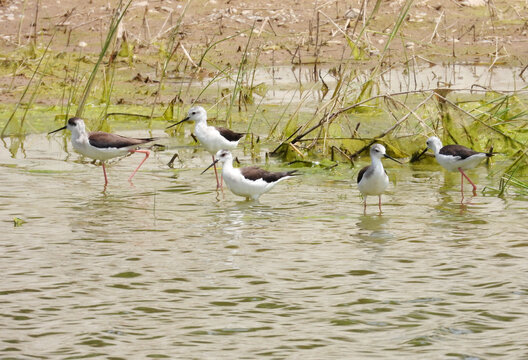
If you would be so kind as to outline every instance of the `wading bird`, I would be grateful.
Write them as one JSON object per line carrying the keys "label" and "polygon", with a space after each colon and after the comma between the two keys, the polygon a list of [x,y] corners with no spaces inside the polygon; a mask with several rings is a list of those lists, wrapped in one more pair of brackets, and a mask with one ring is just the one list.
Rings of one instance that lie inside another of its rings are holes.
{"label": "wading bird", "polygon": [[131,181],[133,177],[141,166],[146,161],[150,154],[149,150],[141,150],[137,147],[155,140],[155,138],[131,138],[99,131],[91,132],[87,131],[83,120],[77,117],[73,117],[68,120],[67,125],[48,133],[48,135],[66,129],[70,130],[71,134],[71,142],[75,150],[79,153],[87,157],[101,161],[105,180],[105,187],[108,183],[105,165],[105,161],[117,157],[124,156],[128,154],[137,152],[145,154],[144,158],[130,176],[128,181]]}
{"label": "wading bird", "polygon": [[361,169],[358,174],[357,181],[359,190],[364,198],[364,211],[366,211],[367,203],[367,195],[377,195],[379,199],[378,205],[381,214],[381,195],[385,190],[389,183],[389,179],[381,161],[382,158],[385,157],[401,164],[399,161],[386,154],[386,150],[384,146],[380,144],[373,144],[370,149],[371,164]]}
{"label": "wading bird", "polygon": [[233,157],[230,151],[225,150],[221,150],[216,153],[216,159],[202,173],[204,173],[218,162],[222,163],[222,175],[229,189],[236,195],[249,199],[258,200],[261,195],[269,191],[281,181],[296,175],[297,170],[278,172],[271,172],[254,166],[250,167],[238,168],[233,168]]}
{"label": "wading bird", "polygon": [[167,129],[187,121],[191,121],[195,122],[195,127],[194,134],[201,144],[212,156],[217,184],[217,189],[222,187],[222,179],[219,182],[215,159],[215,154],[221,149],[231,150],[235,148],[240,140],[246,133],[238,133],[226,128],[209,126],[207,124],[207,112],[202,106],[195,106],[190,109],[186,118],[166,128]]}
{"label": "wading bird", "polygon": [[461,174],[461,191],[463,194],[463,181],[465,177],[473,187],[473,194],[476,195],[476,186],[464,172],[475,167],[485,158],[493,156],[492,149],[487,153],[478,152],[461,145],[449,145],[443,146],[441,141],[438,137],[434,136],[427,139],[426,143],[427,147],[419,156],[423,155],[428,149],[432,150],[438,163],[447,170],[453,172],[459,171]]}

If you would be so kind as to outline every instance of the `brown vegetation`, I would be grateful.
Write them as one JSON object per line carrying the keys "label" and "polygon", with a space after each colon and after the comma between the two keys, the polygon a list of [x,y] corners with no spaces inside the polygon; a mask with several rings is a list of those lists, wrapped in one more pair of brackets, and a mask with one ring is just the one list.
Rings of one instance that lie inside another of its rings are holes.
{"label": "brown vegetation", "polygon": [[[305,63],[338,61],[353,57],[348,41],[355,41],[376,4],[375,0],[331,1],[269,0],[260,2],[236,0],[218,0],[190,2],[177,38],[195,62],[207,47],[219,40],[230,38],[215,45],[209,54],[216,64],[237,64],[250,28],[254,28],[254,38],[251,45],[251,51],[262,51],[259,61],[263,64]],[[501,0],[478,1],[474,0],[414,0],[398,39],[390,44],[391,55],[401,57],[403,51],[419,55],[432,61],[457,61],[523,65],[527,56],[528,8],[526,1]],[[54,41],[53,48],[58,51],[72,51],[82,42],[86,43],[88,51],[98,53],[116,1],[98,0],[63,0],[51,1],[29,0],[5,0],[0,3],[0,31],[2,35],[0,45],[3,53],[34,40],[43,44],[58,26],[63,34],[62,41]],[[127,36],[136,45],[137,54],[157,51],[186,6],[187,2],[172,0],[133,1],[123,23]],[[366,62],[382,50],[399,12],[407,1],[401,0],[381,1],[380,6],[360,40],[366,48],[361,62]],[[464,4],[484,4],[480,6],[469,6]]]}

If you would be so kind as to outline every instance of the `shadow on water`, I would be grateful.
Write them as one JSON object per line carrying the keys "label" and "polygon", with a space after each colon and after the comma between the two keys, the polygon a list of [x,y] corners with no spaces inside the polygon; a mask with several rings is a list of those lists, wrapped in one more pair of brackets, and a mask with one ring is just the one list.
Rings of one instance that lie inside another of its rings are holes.
{"label": "shadow on water", "polygon": [[227,224],[228,228],[251,228],[256,222],[260,223],[264,223],[272,221],[284,213],[280,207],[276,207],[256,201],[239,200],[238,198],[233,199],[234,195],[230,193],[226,188],[223,195],[221,192],[217,193],[216,203],[211,206],[215,209],[209,212],[207,216],[214,222],[219,222]]}
{"label": "shadow on water", "polygon": [[390,218],[387,216],[381,215],[364,215],[360,216],[356,224],[358,228],[357,236],[361,239],[365,241],[371,241],[376,242],[381,244],[386,241],[394,238],[394,234],[389,231],[390,227]]}
{"label": "shadow on water", "polygon": [[130,192],[135,190],[127,182],[123,185],[129,187],[124,193],[120,188],[118,192],[113,188],[107,188],[102,192],[96,189],[90,191],[85,189],[82,195],[83,200],[78,201],[78,203],[71,206],[71,211],[77,216],[72,216],[70,224],[71,228],[75,231],[80,231],[84,232],[86,236],[109,240],[116,238],[126,239],[126,233],[133,231],[137,231],[143,228],[148,228],[154,226],[154,218],[153,214],[154,204],[154,194],[148,193],[131,194]]}

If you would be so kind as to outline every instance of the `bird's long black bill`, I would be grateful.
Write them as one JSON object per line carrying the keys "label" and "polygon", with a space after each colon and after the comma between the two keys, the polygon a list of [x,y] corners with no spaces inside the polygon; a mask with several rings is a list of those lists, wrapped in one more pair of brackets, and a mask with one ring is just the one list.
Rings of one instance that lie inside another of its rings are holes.
{"label": "bird's long black bill", "polygon": [[167,129],[171,128],[180,124],[190,119],[188,118],[190,117],[187,117],[182,120],[174,124],[167,127],[165,128]]}
{"label": "bird's long black bill", "polygon": [[402,164],[400,161],[386,154],[384,154],[384,158],[385,157],[394,161],[400,164]]}
{"label": "bird's long black bill", "polygon": [[417,161],[427,152],[428,148],[426,147],[421,153],[411,159],[411,162],[415,162]]}
{"label": "bird's long black bill", "polygon": [[204,173],[216,164],[219,160],[218,159],[216,160],[212,163],[203,171],[202,172],[200,175],[202,175]]}
{"label": "bird's long black bill", "polygon": [[68,127],[66,126],[64,126],[60,128],[55,130],[48,133],[48,135],[55,133],[59,131],[64,130]]}

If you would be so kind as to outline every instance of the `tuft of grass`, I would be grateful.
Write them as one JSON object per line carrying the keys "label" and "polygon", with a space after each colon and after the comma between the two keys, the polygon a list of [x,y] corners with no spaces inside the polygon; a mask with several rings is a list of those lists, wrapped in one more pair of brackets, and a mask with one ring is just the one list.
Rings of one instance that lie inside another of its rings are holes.
{"label": "tuft of grass", "polygon": [[503,173],[499,181],[498,196],[503,196],[509,187],[513,186],[522,191],[528,194],[528,181],[523,181],[515,176],[516,174],[524,169],[528,166],[528,156],[527,158],[528,149],[519,152],[517,157],[507,169]]}
{"label": "tuft of grass", "polygon": [[158,102],[163,84],[167,74],[167,70],[169,65],[177,50],[181,47],[182,51],[186,54],[186,51],[177,40],[179,32],[183,22],[184,17],[192,0],[188,0],[185,5],[180,16],[178,18],[176,24],[172,28],[169,35],[166,47],[166,50],[163,51],[164,56],[163,61],[161,68],[161,72],[155,98],[152,104],[150,118],[152,120],[155,109]]}
{"label": "tuft of grass", "polygon": [[[105,56],[113,41],[118,28],[128,8],[133,0],[129,0],[126,4],[121,0],[116,8],[110,21],[109,28],[104,42],[98,58],[92,70],[83,90],[79,104],[76,111],[76,117],[82,117],[87,100],[92,88],[99,68]],[[110,96],[109,92],[106,96]]]}
{"label": "tuft of grass", "polygon": [[[238,68],[237,74],[234,85],[234,89],[232,91],[230,101],[227,108],[226,115],[226,122],[230,128],[232,125],[232,110],[238,95],[241,93],[243,84],[243,76],[246,71],[247,63],[248,65],[249,50],[249,46],[251,42],[255,27],[256,19],[249,31],[248,39],[245,46]],[[239,100],[239,102],[239,112],[241,109]]]}

